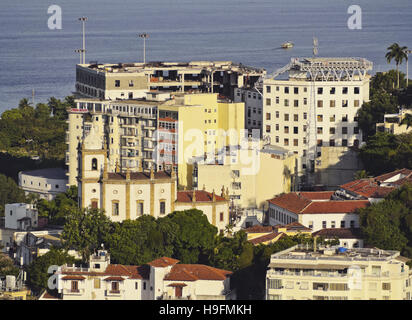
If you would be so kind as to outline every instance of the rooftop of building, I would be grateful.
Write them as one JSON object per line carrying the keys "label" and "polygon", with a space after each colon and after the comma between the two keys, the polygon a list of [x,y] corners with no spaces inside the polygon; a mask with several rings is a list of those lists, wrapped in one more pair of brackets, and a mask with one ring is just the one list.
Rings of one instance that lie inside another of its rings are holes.
{"label": "rooftop of building", "polygon": [[326,238],[350,239],[360,239],[362,238],[361,229],[359,228],[325,228],[327,229],[322,229],[311,234],[314,236],[318,236]]}
{"label": "rooftop of building", "polygon": [[39,169],[26,171],[21,171],[22,174],[27,175],[33,176],[50,179],[67,179],[66,172],[66,170],[62,168],[47,168],[43,169]]}
{"label": "rooftop of building", "polygon": [[328,196],[334,194],[329,192],[320,192],[316,194],[318,192],[294,192],[290,193],[282,194],[272,199],[268,200],[269,203],[297,214],[315,214],[338,213],[354,213],[358,209],[366,207],[371,203],[367,200],[327,200]]}
{"label": "rooftop of building", "polygon": [[[178,191],[177,194],[177,202],[193,202],[193,196],[195,193],[196,202],[212,202],[213,200],[213,193],[208,192],[203,190],[197,190],[195,191],[191,190],[188,190],[184,191]],[[215,195],[215,200],[219,202],[222,201],[228,201],[223,197],[216,194]]]}
{"label": "rooftop of building", "polygon": [[[366,198],[383,198],[398,187],[406,183],[412,183],[412,170],[403,168],[403,169],[396,170],[373,178],[367,178],[355,180],[342,185],[339,187],[342,189],[358,196]],[[340,194],[338,191],[338,195]]]}
{"label": "rooftop of building", "polygon": [[164,280],[171,281],[186,281],[209,280],[224,280],[233,273],[232,272],[225,270],[212,267],[206,265],[196,264],[175,264],[171,269],[169,273],[164,277]]}
{"label": "rooftop of building", "polygon": [[[386,261],[400,257],[399,251],[391,250],[383,250],[376,248],[363,248],[341,249],[337,246],[333,247],[329,247],[319,248],[315,251],[311,248],[304,245],[297,245],[286,250],[276,253],[271,256],[271,261],[272,263],[279,259],[287,259],[294,260],[295,264],[298,260],[300,265],[302,261],[315,261],[318,263],[326,263],[334,260],[342,262],[361,261]],[[272,267],[278,265],[275,263]]]}
{"label": "rooftop of building", "polygon": [[149,71],[154,70],[182,70],[189,69],[200,70],[204,69],[212,71],[216,71],[233,70],[245,73],[256,73],[264,72],[264,69],[246,66],[240,63],[235,63],[231,61],[193,61],[189,62],[157,62],[137,63],[118,63],[114,64],[108,63],[101,63],[79,64],[78,66],[89,69],[102,72],[109,73],[121,72],[122,73],[132,73],[141,72],[147,70]]}
{"label": "rooftop of building", "polygon": [[[130,180],[150,180],[151,178],[151,173],[149,172],[130,172]],[[158,172],[153,172],[154,179],[170,179],[172,175],[171,172],[161,171],[156,171]],[[112,173],[108,173],[108,179],[111,180],[124,180],[128,177],[126,173],[116,173],[110,172]]]}

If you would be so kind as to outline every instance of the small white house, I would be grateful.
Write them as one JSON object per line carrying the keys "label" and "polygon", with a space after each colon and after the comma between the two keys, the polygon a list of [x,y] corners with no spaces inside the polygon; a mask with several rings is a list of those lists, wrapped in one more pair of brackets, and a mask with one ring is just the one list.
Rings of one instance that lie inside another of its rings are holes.
{"label": "small white house", "polygon": [[37,228],[38,224],[38,213],[34,206],[30,204],[22,203],[15,203],[11,204],[5,204],[5,229],[11,229],[25,231],[33,229],[33,228]]}

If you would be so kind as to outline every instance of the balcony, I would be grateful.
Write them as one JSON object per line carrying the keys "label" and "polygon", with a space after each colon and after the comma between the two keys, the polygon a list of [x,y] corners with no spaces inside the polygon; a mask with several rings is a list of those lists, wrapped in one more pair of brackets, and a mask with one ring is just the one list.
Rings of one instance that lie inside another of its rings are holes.
{"label": "balcony", "polygon": [[85,293],[85,289],[81,288],[83,289],[64,289],[62,290],[63,295],[77,295],[79,296],[84,294]]}
{"label": "balcony", "polygon": [[105,296],[111,297],[109,296],[115,297],[119,297],[123,295],[125,291],[126,290],[105,290]]}

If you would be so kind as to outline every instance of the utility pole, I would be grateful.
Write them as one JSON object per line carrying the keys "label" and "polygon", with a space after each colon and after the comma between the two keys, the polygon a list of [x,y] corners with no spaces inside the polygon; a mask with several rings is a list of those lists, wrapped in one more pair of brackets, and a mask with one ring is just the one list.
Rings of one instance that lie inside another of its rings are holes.
{"label": "utility pole", "polygon": [[138,35],[141,39],[142,37],[144,41],[143,56],[143,63],[146,64],[146,47],[145,43],[147,38],[149,38],[149,34],[145,33],[142,33]]}
{"label": "utility pole", "polygon": [[85,64],[86,59],[85,55],[86,51],[85,38],[85,22],[89,19],[86,17],[82,17],[78,19],[78,20],[82,22],[82,42],[83,46],[82,47],[83,59],[82,63]]}
{"label": "utility pole", "polygon": [[82,49],[76,49],[75,52],[80,54],[80,64],[82,64],[83,58],[82,60],[82,56],[84,52],[84,50]]}

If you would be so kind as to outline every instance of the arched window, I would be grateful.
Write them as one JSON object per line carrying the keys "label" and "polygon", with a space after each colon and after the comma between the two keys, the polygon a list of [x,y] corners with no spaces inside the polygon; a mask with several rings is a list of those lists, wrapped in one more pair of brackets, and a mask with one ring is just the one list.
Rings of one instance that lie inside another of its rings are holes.
{"label": "arched window", "polygon": [[97,170],[97,163],[98,163],[96,158],[93,158],[92,161],[92,170]]}

